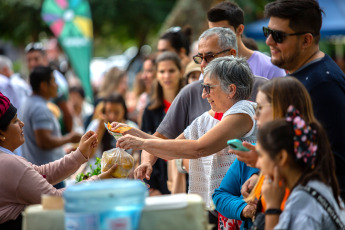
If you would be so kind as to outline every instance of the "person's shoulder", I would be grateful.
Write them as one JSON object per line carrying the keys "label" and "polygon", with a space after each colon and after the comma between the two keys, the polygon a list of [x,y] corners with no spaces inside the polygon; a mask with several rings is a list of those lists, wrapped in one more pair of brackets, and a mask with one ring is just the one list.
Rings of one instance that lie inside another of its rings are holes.
{"label": "person's shoulder", "polygon": [[[323,85],[327,84],[345,88],[345,75],[336,63],[332,59],[332,58],[325,53],[325,56],[319,60],[297,73],[296,77],[310,87],[315,87],[321,84]],[[294,74],[291,75],[294,76]]]}
{"label": "person's shoulder", "polygon": [[17,172],[17,169],[24,168],[22,167],[26,164],[24,162],[26,161],[25,158],[18,156],[9,154],[2,152],[0,152],[1,156],[1,160],[0,165],[3,165],[7,167],[5,168],[12,168],[10,169]]}
{"label": "person's shoulder", "polygon": [[196,81],[189,84],[185,86],[181,89],[180,94],[184,94],[194,92],[200,91],[202,89],[201,84],[204,81],[200,80],[198,81]]}

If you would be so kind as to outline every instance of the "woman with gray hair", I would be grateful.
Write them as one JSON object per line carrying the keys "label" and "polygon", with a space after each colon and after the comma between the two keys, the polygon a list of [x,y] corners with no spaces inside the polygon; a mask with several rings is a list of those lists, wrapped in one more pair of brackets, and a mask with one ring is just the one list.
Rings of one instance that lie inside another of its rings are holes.
{"label": "woman with gray hair", "polygon": [[[251,102],[247,100],[251,93],[253,82],[253,76],[245,59],[236,57],[221,57],[213,60],[205,69],[205,75],[203,84],[203,92],[202,97],[210,103],[213,112],[224,113],[222,120],[219,122],[213,117],[211,112],[206,112],[199,117],[175,140],[163,140],[144,133],[136,129],[132,129],[126,132],[124,136],[118,140],[117,145],[122,148],[127,149],[143,149],[163,159],[176,159],[180,158],[193,159],[190,166],[190,182],[189,193],[199,193],[205,200],[208,208],[212,208],[212,201],[211,196],[220,183],[231,164],[234,160],[235,156],[228,153],[227,140],[237,138],[248,141],[252,143],[256,141],[256,125],[253,117],[255,113],[255,103]],[[111,125],[115,128],[127,125],[124,124],[114,123]],[[193,188],[201,187],[198,190]]]}

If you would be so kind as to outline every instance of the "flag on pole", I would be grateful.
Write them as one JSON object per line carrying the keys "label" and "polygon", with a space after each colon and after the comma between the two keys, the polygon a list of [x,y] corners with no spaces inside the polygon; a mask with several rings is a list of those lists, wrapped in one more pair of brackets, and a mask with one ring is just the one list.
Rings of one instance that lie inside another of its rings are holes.
{"label": "flag on pole", "polygon": [[43,19],[49,26],[54,35],[57,37],[60,44],[70,61],[71,65],[81,82],[88,100],[91,101],[93,97],[92,89],[90,79],[90,64],[92,53],[92,48],[93,34],[91,14],[89,4],[87,0],[45,0],[42,6],[42,10],[41,14]]}

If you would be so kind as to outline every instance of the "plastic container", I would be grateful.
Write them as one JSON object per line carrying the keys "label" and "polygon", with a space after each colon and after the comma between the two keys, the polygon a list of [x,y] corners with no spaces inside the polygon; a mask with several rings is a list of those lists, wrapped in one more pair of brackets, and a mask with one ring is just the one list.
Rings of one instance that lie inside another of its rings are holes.
{"label": "plastic container", "polygon": [[147,195],[147,188],[143,185],[141,181],[124,179],[111,179],[107,180],[99,181],[88,183],[82,183],[68,187],[64,193],[65,207],[65,230],[110,230],[114,229],[119,230],[133,230],[137,229],[140,220],[141,212],[145,204],[145,199]]}

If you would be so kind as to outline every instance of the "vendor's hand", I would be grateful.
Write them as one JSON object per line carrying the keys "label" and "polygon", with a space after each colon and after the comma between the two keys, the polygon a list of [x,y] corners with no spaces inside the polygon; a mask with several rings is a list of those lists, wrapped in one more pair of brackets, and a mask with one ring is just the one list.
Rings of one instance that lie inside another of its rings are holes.
{"label": "vendor's hand", "polygon": [[257,182],[258,178],[258,175],[257,174],[253,174],[242,186],[241,191],[241,193],[244,199],[248,197],[249,194],[254,187]]}
{"label": "vendor's hand", "polygon": [[151,164],[149,163],[143,163],[137,167],[134,171],[134,178],[137,179],[143,180],[144,179],[150,180],[150,177],[153,169]]}
{"label": "vendor's hand", "polygon": [[251,151],[240,151],[231,149],[227,152],[231,153],[236,154],[238,160],[243,162],[247,164],[250,167],[255,167],[258,157],[257,153],[255,149],[255,146],[247,142],[243,141],[242,144],[245,147]]}
{"label": "vendor's hand", "polygon": [[119,165],[115,164],[113,166],[106,171],[100,174],[99,177],[102,181],[104,179],[108,179],[115,178],[112,175],[115,171],[118,166]]}
{"label": "vendor's hand", "polygon": [[257,207],[257,205],[253,203],[248,203],[247,206],[246,205],[242,211],[242,215],[243,217],[252,219],[252,218],[255,214]]}
{"label": "vendor's hand", "polygon": [[92,153],[92,149],[96,148],[98,143],[97,136],[97,134],[93,131],[89,131],[83,135],[80,141],[79,148],[79,149],[84,156],[85,158],[89,158],[90,154]]}
{"label": "vendor's hand", "polygon": [[70,143],[78,143],[81,139],[82,135],[79,133],[72,131],[68,134],[69,139],[68,139]]}
{"label": "vendor's hand", "polygon": [[274,176],[273,180],[270,176],[266,175],[263,183],[261,192],[266,202],[266,208],[269,209],[280,209],[285,193],[285,189],[286,187],[285,182],[280,176],[277,165],[276,167],[275,165],[274,172]]}
{"label": "vendor's hand", "polygon": [[112,122],[111,125],[111,130],[115,130],[121,127],[128,127],[132,128],[130,129],[129,130],[122,133],[123,135],[128,134],[134,134],[134,132],[135,128],[128,125],[124,123],[116,122]]}
{"label": "vendor's hand", "polygon": [[116,146],[126,150],[128,149],[139,150],[143,149],[142,148],[142,146],[145,140],[141,138],[127,134],[117,140]]}

